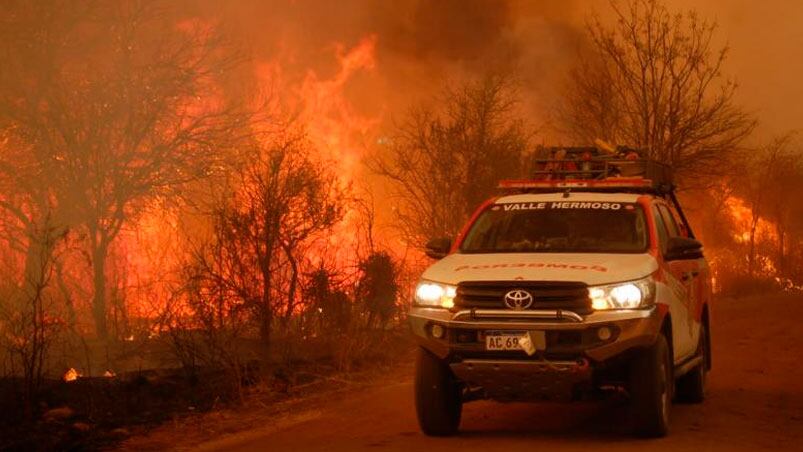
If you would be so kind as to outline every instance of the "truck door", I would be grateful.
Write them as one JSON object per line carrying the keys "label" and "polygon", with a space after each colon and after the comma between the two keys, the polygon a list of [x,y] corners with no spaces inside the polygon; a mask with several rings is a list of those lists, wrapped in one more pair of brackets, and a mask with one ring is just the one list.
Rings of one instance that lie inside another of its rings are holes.
{"label": "truck door", "polygon": [[[697,265],[696,260],[677,260],[663,263],[669,290],[669,309],[672,319],[674,354],[675,361],[679,361],[691,355],[696,350],[694,339],[694,311],[692,301],[694,272]],[[671,223],[662,211],[666,211],[666,207],[657,203],[653,208],[653,212],[659,239],[659,250],[662,254],[661,259],[666,251],[666,243],[669,238],[681,234],[673,220]]]}
{"label": "truck door", "polygon": [[[704,303],[706,303],[710,289],[710,271],[704,258],[688,260],[682,277],[689,290],[689,301],[691,336],[692,345],[694,351],[699,341],[699,336],[702,324],[702,315]],[[676,211],[672,207],[664,205],[659,205],[659,210],[663,216],[669,232],[671,236],[677,236],[688,237],[688,231],[681,227],[682,222],[678,221],[679,216]]]}

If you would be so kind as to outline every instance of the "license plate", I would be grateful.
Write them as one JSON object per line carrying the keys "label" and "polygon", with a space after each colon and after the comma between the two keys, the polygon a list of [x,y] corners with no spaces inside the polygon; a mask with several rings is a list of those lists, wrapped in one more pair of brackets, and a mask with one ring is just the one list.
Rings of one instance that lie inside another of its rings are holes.
{"label": "license plate", "polygon": [[523,350],[530,354],[534,353],[537,350],[546,350],[545,335],[544,331],[514,332],[489,332],[485,334],[486,350],[491,351]]}
{"label": "license plate", "polygon": [[522,338],[522,334],[495,334],[486,336],[486,350],[492,350],[496,351],[501,350],[520,350],[519,340]]}

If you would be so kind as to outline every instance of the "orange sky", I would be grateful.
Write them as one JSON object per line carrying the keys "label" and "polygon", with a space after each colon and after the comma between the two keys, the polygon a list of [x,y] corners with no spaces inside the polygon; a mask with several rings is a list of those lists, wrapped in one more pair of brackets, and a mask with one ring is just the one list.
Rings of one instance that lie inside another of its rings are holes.
{"label": "orange sky", "polygon": [[[550,106],[557,102],[556,88],[582,41],[584,19],[594,10],[607,17],[608,0],[480,0],[469,5],[461,0],[396,0],[392,2],[365,0],[290,0],[219,2],[211,0],[185,0],[187,13],[219,18],[246,43],[257,61],[272,61],[281,56],[286,77],[302,80],[311,70],[321,79],[330,78],[339,68],[335,55],[337,46],[355,47],[368,35],[376,36],[376,70],[358,71],[343,88],[357,112],[369,117],[383,115],[388,119],[401,115],[410,104],[430,96],[444,81],[483,70],[495,64],[511,62],[517,66],[527,92],[523,99],[531,111],[536,127],[548,122]],[[803,113],[803,82],[803,2],[798,0],[769,0],[758,2],[747,0],[669,0],[670,7],[681,9],[695,8],[705,17],[716,19],[721,26],[717,37],[732,48],[725,72],[740,82],[739,101],[762,120],[757,139],[799,127]]]}
{"label": "orange sky", "polygon": [[730,44],[732,54],[726,69],[740,82],[739,98],[745,107],[755,112],[761,122],[756,138],[765,140],[767,135],[776,134],[803,127],[803,0],[766,0],[762,1],[736,0],[695,1],[691,0],[672,0],[672,4],[687,8],[695,7],[703,15],[716,18],[720,26],[720,36]]}

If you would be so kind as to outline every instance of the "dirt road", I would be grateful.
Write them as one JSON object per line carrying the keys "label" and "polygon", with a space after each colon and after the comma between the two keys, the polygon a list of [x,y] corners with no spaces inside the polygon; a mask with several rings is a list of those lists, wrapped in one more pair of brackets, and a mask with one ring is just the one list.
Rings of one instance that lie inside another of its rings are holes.
{"label": "dirt road", "polygon": [[710,450],[803,450],[803,297],[784,296],[765,299],[756,297],[737,300],[722,300],[716,308],[714,322],[714,371],[711,375],[708,400],[702,405],[674,405],[671,436],[658,440],[636,440],[616,421],[624,416],[624,408],[614,403],[580,404],[507,404],[477,402],[466,405],[460,435],[453,438],[427,438],[418,431],[412,403],[411,367],[396,379],[315,409],[295,414],[275,425],[227,437],[202,445],[201,449],[234,451],[257,450],[289,451],[306,450],[336,451],[377,450],[397,451],[418,450],[430,452],[456,450],[516,451],[551,450],[557,451],[612,450]]}

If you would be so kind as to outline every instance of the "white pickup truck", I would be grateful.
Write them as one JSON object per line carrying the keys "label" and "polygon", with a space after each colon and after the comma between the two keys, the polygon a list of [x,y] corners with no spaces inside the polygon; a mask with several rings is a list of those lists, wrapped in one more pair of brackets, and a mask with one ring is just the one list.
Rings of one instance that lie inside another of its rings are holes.
{"label": "white pickup truck", "polygon": [[695,240],[670,186],[642,177],[596,177],[592,180],[568,178],[509,182],[502,184],[511,194],[491,199],[481,206],[456,240],[436,239],[427,244],[427,255],[439,259],[422,274],[408,318],[420,347],[415,378],[415,401],[420,428],[428,435],[452,435],[458,431],[463,402],[485,398],[501,401],[578,400],[601,396],[612,391],[628,396],[632,409],[628,421],[638,435],[654,437],[667,435],[672,400],[694,403],[703,401],[706,375],[711,366],[710,319],[711,282],[701,243]]}

